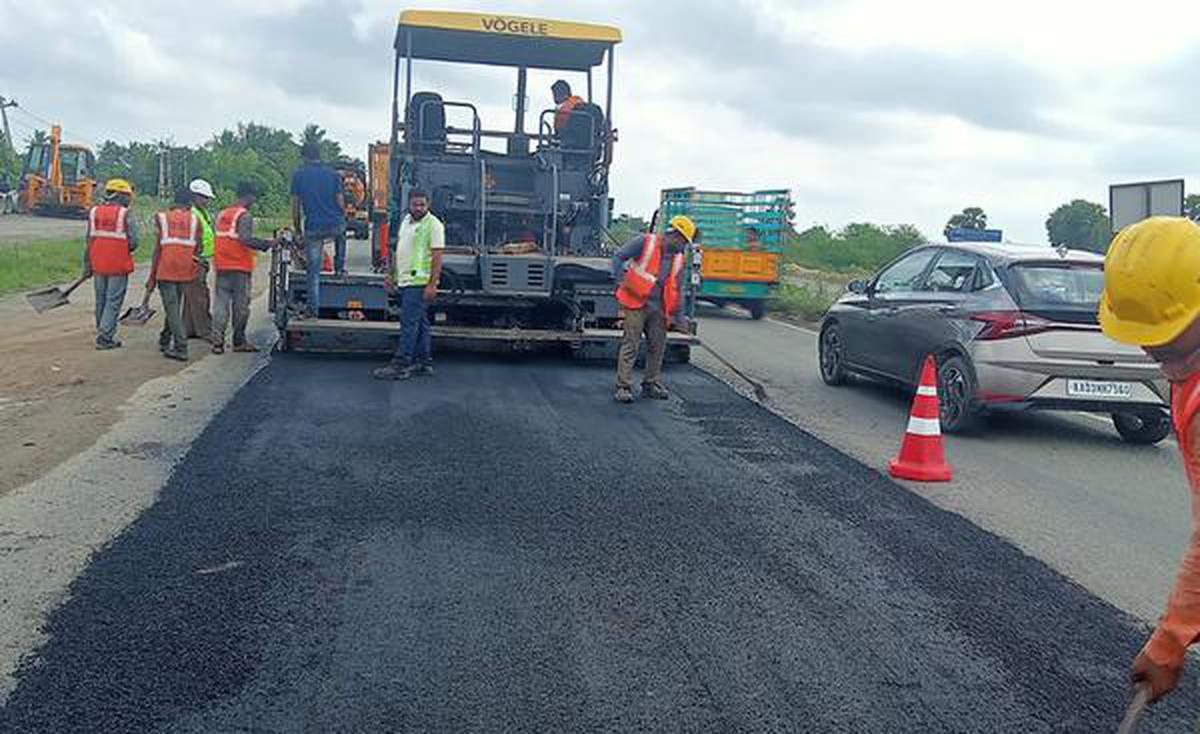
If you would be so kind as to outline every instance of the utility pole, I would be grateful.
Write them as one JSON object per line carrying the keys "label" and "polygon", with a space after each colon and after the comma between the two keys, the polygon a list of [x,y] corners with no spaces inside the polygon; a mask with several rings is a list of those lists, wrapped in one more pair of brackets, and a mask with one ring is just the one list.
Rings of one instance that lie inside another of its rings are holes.
{"label": "utility pole", "polygon": [[10,107],[15,108],[19,106],[15,100],[10,100],[0,95],[0,119],[2,117],[5,136],[8,146],[14,157],[16,156],[16,152],[6,111]]}

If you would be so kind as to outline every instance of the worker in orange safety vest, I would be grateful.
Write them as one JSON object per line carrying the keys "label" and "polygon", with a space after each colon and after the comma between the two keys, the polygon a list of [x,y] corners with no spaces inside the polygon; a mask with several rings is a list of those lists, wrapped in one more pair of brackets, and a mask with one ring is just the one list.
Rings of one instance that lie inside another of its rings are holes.
{"label": "worker in orange safety vest", "polygon": [[561,133],[569,120],[572,112],[576,107],[584,103],[583,99],[573,94],[569,83],[561,79],[553,83],[551,88],[556,108],[554,123],[555,133]]}
{"label": "worker in orange safety vest", "polygon": [[146,288],[152,290],[157,287],[162,301],[166,323],[159,339],[160,349],[166,358],[182,361],[188,361],[187,335],[182,316],[184,294],[187,287],[195,281],[201,269],[202,228],[200,219],[192,207],[192,192],[182,187],[177,193],[172,208],[156,215],[157,240]]}
{"label": "worker in orange safety vest", "polygon": [[121,347],[122,343],[116,337],[119,316],[127,290],[129,274],[134,271],[133,251],[137,248],[137,234],[133,213],[129,207],[133,196],[132,186],[126,179],[114,178],[105,183],[105,202],[91,208],[88,213],[85,240],[84,273],[93,277],[95,296],[96,350],[107,350]]}
{"label": "worker in orange safety vest", "polygon": [[613,277],[619,284],[615,295],[622,308],[624,329],[619,352],[615,401],[622,403],[633,403],[632,375],[644,332],[647,343],[645,369],[642,385],[642,396],[665,401],[670,395],[660,379],[669,330],[690,331],[690,323],[684,314],[680,280],[685,268],[685,249],[695,239],[697,228],[694,222],[686,216],[675,216],[669,222],[668,231],[662,235],[648,234],[636,236],[613,256]]}
{"label": "worker in orange safety vest", "polygon": [[1131,675],[1136,685],[1149,687],[1151,700],[1156,700],[1176,688],[1184,666],[1186,649],[1200,637],[1200,281],[1200,226],[1187,219],[1175,217],[1153,217],[1123,229],[1112,241],[1105,260],[1105,288],[1100,307],[1100,320],[1104,333],[1116,340],[1142,347],[1160,366],[1172,385],[1172,417],[1191,491],[1193,533],[1165,611],[1153,633],[1132,664]]}
{"label": "worker in orange safety vest", "polygon": [[254,237],[254,220],[250,210],[257,199],[257,187],[253,182],[243,181],[237,185],[237,200],[230,206],[220,211],[216,219],[213,263],[216,271],[211,342],[211,349],[214,354],[223,354],[225,350],[225,331],[232,315],[232,344],[234,352],[257,352],[258,348],[246,340],[246,329],[249,317],[252,277],[256,264],[256,251],[270,251],[271,241]]}

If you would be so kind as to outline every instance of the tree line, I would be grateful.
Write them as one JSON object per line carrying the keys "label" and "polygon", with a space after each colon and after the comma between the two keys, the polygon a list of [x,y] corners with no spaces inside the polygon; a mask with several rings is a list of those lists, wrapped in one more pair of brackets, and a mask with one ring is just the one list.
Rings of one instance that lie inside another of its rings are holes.
{"label": "tree line", "polygon": [[[213,184],[220,205],[233,201],[237,183],[247,180],[257,184],[260,193],[256,209],[264,216],[285,216],[290,210],[290,182],[293,171],[299,166],[301,146],[309,142],[317,143],[322,152],[322,160],[330,162],[338,161],[361,167],[361,160],[344,155],[341,145],[316,124],[309,124],[297,137],[289,131],[247,121],[222,131],[200,146],[177,146],[165,141],[132,141],[124,144],[109,140],[96,149],[96,179],[102,182],[110,178],[126,178],[140,195],[169,197],[175,189],[195,178],[203,178]],[[21,171],[22,161],[0,153],[0,178],[6,174],[13,182]],[[46,132],[38,130],[27,140],[27,147],[49,141]]]}

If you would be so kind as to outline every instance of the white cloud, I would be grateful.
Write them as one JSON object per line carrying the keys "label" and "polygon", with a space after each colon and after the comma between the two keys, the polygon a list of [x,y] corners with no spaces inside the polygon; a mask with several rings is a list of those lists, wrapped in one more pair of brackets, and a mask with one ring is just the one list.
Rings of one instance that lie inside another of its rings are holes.
{"label": "white cloud", "polygon": [[[1200,110],[1190,83],[1200,6],[1184,2],[1144,2],[1135,6],[1040,0],[978,1],[776,0],[590,3],[512,0],[504,11],[621,25],[627,41],[619,47],[615,122],[622,133],[612,178],[619,211],[648,214],[661,187],[793,188],[800,220],[837,226],[850,221],[911,222],[935,236],[950,213],[969,205],[981,205],[1014,239],[1042,241],[1046,213],[1072,197],[1104,202],[1109,182],[1179,176],[1200,164],[1190,132]],[[173,138],[177,143],[200,144],[222,128],[251,120],[296,131],[316,121],[351,151],[364,156],[366,144],[388,136],[393,38],[399,7],[384,0],[303,0],[166,4],[145,0],[74,2],[0,0],[0,92],[86,141]],[[417,85],[479,102],[489,128],[511,126],[512,72],[426,63],[418,67]],[[549,105],[548,73],[531,75],[535,110]],[[490,3],[438,2],[449,9],[496,10]],[[17,115],[18,134],[32,121]]]}

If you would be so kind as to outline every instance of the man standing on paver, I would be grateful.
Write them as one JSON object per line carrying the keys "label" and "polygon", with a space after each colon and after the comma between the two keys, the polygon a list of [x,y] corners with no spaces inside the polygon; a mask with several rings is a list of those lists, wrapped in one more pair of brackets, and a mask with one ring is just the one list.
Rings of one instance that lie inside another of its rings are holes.
{"label": "man standing on paver", "polygon": [[133,213],[130,208],[133,192],[131,185],[124,179],[114,178],[105,183],[106,200],[89,210],[85,236],[84,273],[92,275],[95,293],[96,348],[100,351],[121,347],[122,343],[116,338],[118,320],[127,290],[129,274],[134,271],[133,252],[137,246],[137,236]]}
{"label": "man standing on paver", "polygon": [[619,284],[615,295],[623,308],[624,331],[619,352],[615,401],[622,403],[633,403],[632,387],[633,371],[644,332],[647,345],[642,391],[643,397],[660,400],[669,399],[669,392],[660,379],[666,349],[668,329],[687,331],[691,328],[683,311],[684,303],[680,281],[685,265],[685,249],[694,239],[697,229],[693,221],[685,216],[675,216],[670,221],[666,235],[645,234],[634,238],[612,257],[613,277]]}
{"label": "man standing on paver", "polygon": [[157,240],[146,290],[159,289],[165,315],[167,340],[160,339],[160,348],[165,358],[181,361],[188,361],[188,344],[182,318],[182,305],[185,288],[197,278],[202,244],[200,221],[192,207],[192,196],[190,190],[181,188],[177,193],[173,207],[156,215]]}
{"label": "man standing on paver", "polygon": [[325,244],[331,240],[335,243],[334,270],[340,275],[345,273],[346,249],[343,180],[331,167],[320,162],[320,145],[309,141],[302,148],[303,165],[293,173],[291,188],[294,231],[305,247],[307,276],[306,317],[316,318],[318,314],[321,271]]}
{"label": "man standing on paver", "polygon": [[416,189],[409,192],[409,211],[399,227],[396,247],[391,251],[386,279],[389,292],[396,290],[401,310],[401,332],[398,346],[391,363],[372,372],[376,379],[406,380],[419,375],[432,375],[432,334],[426,304],[436,298],[441,271],[444,242],[444,225],[430,210],[428,194]]}
{"label": "man standing on paver", "polygon": [[237,188],[237,202],[218,213],[213,260],[216,269],[215,300],[211,341],[213,354],[223,354],[225,350],[225,330],[229,324],[231,311],[233,327],[232,343],[234,352],[257,352],[258,348],[246,341],[246,328],[249,316],[252,275],[255,269],[256,251],[268,251],[271,247],[271,241],[254,237],[254,221],[250,209],[257,197],[257,188],[252,182],[240,182]]}
{"label": "man standing on paver", "polygon": [[1099,314],[1104,333],[1119,341],[1140,346],[1159,364],[1172,384],[1172,417],[1191,490],[1193,533],[1165,612],[1152,635],[1133,663],[1131,674],[1136,684],[1148,686],[1153,701],[1175,689],[1183,671],[1187,648],[1200,638],[1200,283],[1195,275],[1200,271],[1200,226],[1182,217],[1153,217],[1123,229],[1111,243],[1105,262],[1105,287]]}

